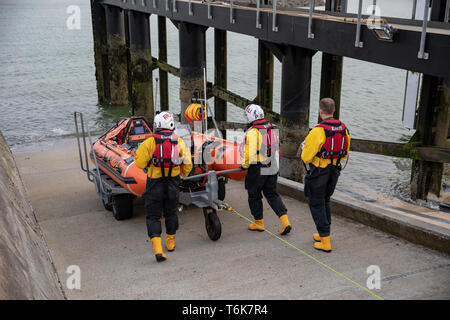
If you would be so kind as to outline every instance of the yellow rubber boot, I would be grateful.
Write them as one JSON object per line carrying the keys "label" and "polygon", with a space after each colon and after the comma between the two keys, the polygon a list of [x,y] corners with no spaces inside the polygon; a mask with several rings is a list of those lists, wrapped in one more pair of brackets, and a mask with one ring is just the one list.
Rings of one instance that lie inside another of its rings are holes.
{"label": "yellow rubber boot", "polygon": [[287,214],[285,214],[280,217],[280,220],[282,224],[282,228],[280,232],[281,235],[285,235],[289,233],[291,231],[292,227],[288,219],[288,218]]}
{"label": "yellow rubber boot", "polygon": [[248,225],[248,229],[252,231],[257,231],[261,232],[264,231],[264,219],[259,219],[261,220],[255,220],[255,222],[254,224],[250,224]]}
{"label": "yellow rubber boot", "polygon": [[152,237],[151,240],[152,244],[156,259],[159,262],[165,261],[167,257],[166,256],[163,251],[161,243],[161,238],[159,237]]}
{"label": "yellow rubber boot", "polygon": [[314,233],[313,235],[313,239],[316,241],[321,241],[320,235],[318,233]]}
{"label": "yellow rubber boot", "polygon": [[175,250],[175,234],[173,235],[166,234],[166,247],[169,252],[171,252]]}
{"label": "yellow rubber boot", "polygon": [[314,248],[325,252],[332,252],[330,240],[330,236],[327,237],[320,237],[320,242],[318,242],[314,243]]}

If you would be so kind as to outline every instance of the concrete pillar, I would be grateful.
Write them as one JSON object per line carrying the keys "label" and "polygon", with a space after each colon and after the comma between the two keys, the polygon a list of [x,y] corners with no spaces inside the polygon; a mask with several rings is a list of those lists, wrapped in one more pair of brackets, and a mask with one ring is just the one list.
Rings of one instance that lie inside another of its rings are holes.
{"label": "concrete pillar", "polygon": [[301,143],[309,132],[310,89],[311,81],[312,57],[315,52],[310,50],[292,46],[286,46],[284,52],[282,63],[281,111],[280,114],[280,136],[282,152],[282,157],[280,161],[280,172],[281,176],[297,181],[302,182],[305,173],[301,161],[297,156],[297,152]]}
{"label": "concrete pillar", "polygon": [[257,103],[264,107],[265,109],[272,110],[273,106],[273,77],[274,59],[273,55],[270,51],[264,44],[261,40],[258,40],[258,73],[257,96]]}
{"label": "concrete pillar", "polygon": [[105,10],[98,0],[91,0],[91,12],[93,32],[94,52],[95,67],[96,69],[95,73],[96,77],[98,97],[98,102],[101,104],[107,103],[110,97],[109,86],[108,62],[107,50],[106,21]]}
{"label": "concrete pillar", "polygon": [[[335,119],[339,119],[342,81],[343,60],[343,56],[337,56],[329,54],[324,52],[322,55],[321,82],[320,89],[320,99],[329,97],[335,100],[336,108],[334,115]],[[326,10],[335,12],[339,11],[341,5],[339,0],[332,1],[328,0],[326,2]],[[318,116],[318,122],[321,122],[320,116]],[[331,5],[334,4],[334,7]]]}
{"label": "concrete pillar", "polygon": [[[214,72],[215,73],[214,80],[214,84],[224,89],[227,89],[227,34],[225,30],[215,29],[214,32],[214,39],[215,43],[214,48],[215,59]],[[217,97],[214,98],[215,118],[218,121],[227,121],[227,101],[221,99]],[[223,130],[222,134],[225,139],[226,137],[226,130]]]}
{"label": "concrete pillar", "polygon": [[[158,58],[160,61],[167,62],[167,40],[166,17],[162,16],[158,16]],[[168,73],[160,68],[159,70],[159,76],[160,98],[160,106],[161,110],[169,110],[169,96],[168,77]]]}
{"label": "concrete pillar", "polygon": [[127,62],[126,36],[125,27],[124,11],[117,7],[111,6],[105,6],[106,10],[107,36],[108,57],[109,69],[110,104],[114,105],[128,105],[129,98],[128,85]]}
{"label": "concrete pillar", "polygon": [[180,119],[182,123],[188,123],[184,116],[184,113],[192,98],[204,98],[203,70],[206,66],[206,40],[205,36],[206,28],[202,26],[184,22],[180,22],[179,25],[180,74],[180,91],[181,113]]}
{"label": "concrete pillar", "polygon": [[133,110],[135,115],[140,115],[145,116],[151,121],[153,120],[154,112],[152,73],[152,60],[150,40],[150,34],[149,15],[144,13],[130,11],[128,15],[129,27],[130,59],[129,69],[130,77],[130,98]]}

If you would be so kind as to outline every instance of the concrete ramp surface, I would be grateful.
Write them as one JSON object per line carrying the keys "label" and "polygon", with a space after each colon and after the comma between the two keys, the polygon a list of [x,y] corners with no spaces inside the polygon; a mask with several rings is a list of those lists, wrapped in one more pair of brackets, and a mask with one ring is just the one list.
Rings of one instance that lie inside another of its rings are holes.
{"label": "concrete ramp surface", "polygon": [[[283,195],[294,230],[284,239],[305,253],[301,253],[267,233],[251,232],[247,230],[247,221],[235,214],[224,211],[218,213],[222,223],[222,237],[216,242],[210,241],[205,231],[203,215],[199,208],[189,207],[179,214],[180,226],[176,240],[176,250],[168,254],[168,261],[156,263],[146,232],[143,200],[135,200],[135,214],[132,219],[118,222],[104,208],[92,185],[79,168],[76,143],[69,141],[66,146],[44,151],[15,154],[22,175],[30,191],[30,200],[36,210],[38,220],[43,230],[61,280],[64,285],[69,276],[66,269],[71,265],[78,265],[81,271],[81,286],[79,290],[64,289],[69,299],[378,299],[376,297],[314,260],[320,261],[363,287],[367,286],[369,266],[379,266],[382,287],[371,291],[383,299],[450,299],[450,259],[448,255],[409,242],[348,219],[337,216],[333,216],[332,233],[333,252],[328,254],[314,250],[312,235],[315,229],[307,204]],[[227,202],[243,215],[250,218],[245,190],[242,183],[230,182],[227,186]],[[264,201],[266,227],[277,235],[280,227],[279,220]]]}

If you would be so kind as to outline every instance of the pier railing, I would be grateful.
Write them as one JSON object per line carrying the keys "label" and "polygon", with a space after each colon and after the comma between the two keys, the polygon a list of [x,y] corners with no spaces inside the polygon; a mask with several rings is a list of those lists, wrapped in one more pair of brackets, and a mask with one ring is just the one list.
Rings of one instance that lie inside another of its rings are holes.
{"label": "pier railing", "polygon": [[[449,0],[434,0],[432,6],[425,0],[421,21],[414,1],[411,19],[405,19],[377,16],[376,6],[369,15],[364,14],[361,0],[356,14],[346,13],[346,0],[326,0],[325,10],[316,10],[316,1],[308,0],[305,8],[299,8],[282,1],[209,1],[175,0],[92,0],[97,76],[99,99],[112,103],[129,99],[136,113],[153,116],[153,90],[148,71],[158,69],[160,77],[160,103],[162,110],[169,107],[167,75],[171,74],[180,78],[180,97],[182,113],[195,93],[203,90],[202,74],[206,59],[205,29],[214,28],[215,55],[214,82],[206,84],[207,98],[214,97],[216,119],[222,130],[244,128],[244,124],[227,122],[227,102],[243,108],[251,102],[261,104],[272,121],[279,124],[283,151],[282,168],[286,168],[283,176],[296,180],[302,180],[303,173],[296,157],[298,146],[309,130],[310,89],[312,56],[318,51],[322,51],[322,71],[320,97],[332,97],[337,105],[335,116],[339,118],[343,56],[417,72],[423,74],[420,102],[416,117],[416,132],[409,143],[398,143],[352,139],[352,150],[361,152],[413,159],[412,198],[426,198],[428,192],[440,193],[443,164],[450,162],[450,150],[448,140],[450,82],[450,46],[444,45],[450,41],[450,25],[448,21]],[[243,97],[227,90],[226,30],[258,38],[258,85],[256,97]],[[179,30],[180,66],[176,67],[167,63],[166,19],[172,21]],[[273,60],[275,56],[282,64],[281,108],[280,113],[273,112]],[[158,57],[151,57],[149,22],[147,17],[151,14],[158,15]]]}

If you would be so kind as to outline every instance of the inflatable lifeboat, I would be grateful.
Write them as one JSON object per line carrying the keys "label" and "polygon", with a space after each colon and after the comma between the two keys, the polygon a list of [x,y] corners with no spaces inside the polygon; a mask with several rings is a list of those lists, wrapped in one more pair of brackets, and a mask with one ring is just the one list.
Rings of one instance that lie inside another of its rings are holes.
{"label": "inflatable lifeboat", "polygon": [[[134,160],[135,152],[141,143],[152,135],[152,127],[145,117],[130,117],[120,121],[94,142],[93,147],[96,158],[94,160],[94,151],[90,154],[92,162],[97,163],[100,170],[122,187],[135,196],[140,197],[144,193],[147,177],[147,173],[135,165]],[[187,146],[190,146],[194,165],[191,175],[196,175],[212,170],[217,172],[240,168],[242,161],[238,144],[214,137],[190,131],[189,125],[178,125],[174,133],[183,139]],[[244,180],[245,175],[244,171],[224,173],[222,177],[240,181]],[[188,188],[191,183],[182,184],[180,188]]]}

